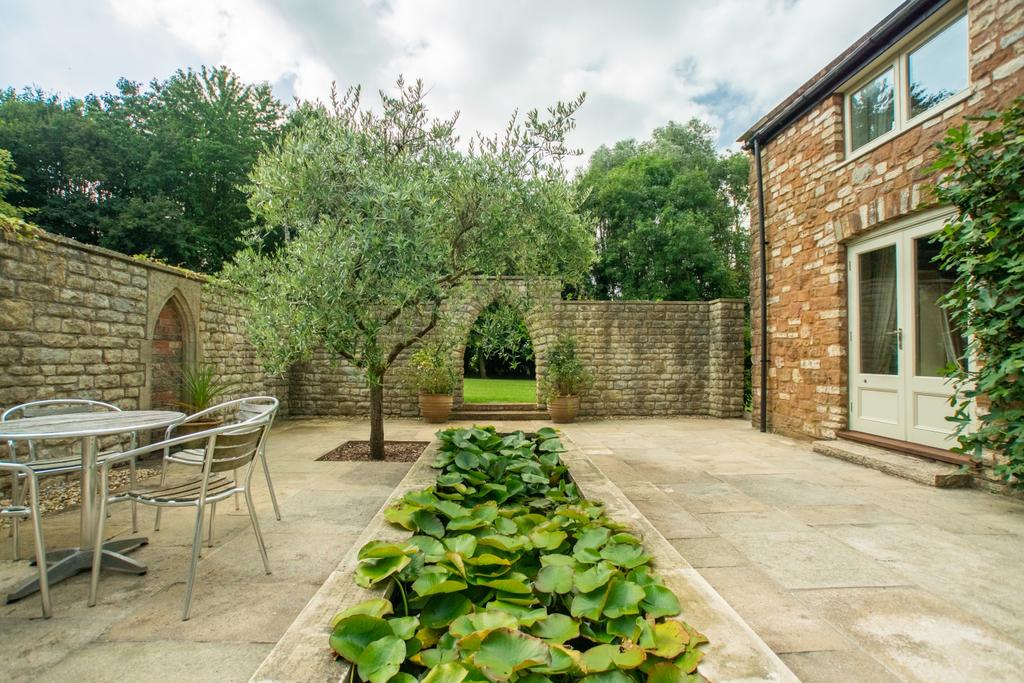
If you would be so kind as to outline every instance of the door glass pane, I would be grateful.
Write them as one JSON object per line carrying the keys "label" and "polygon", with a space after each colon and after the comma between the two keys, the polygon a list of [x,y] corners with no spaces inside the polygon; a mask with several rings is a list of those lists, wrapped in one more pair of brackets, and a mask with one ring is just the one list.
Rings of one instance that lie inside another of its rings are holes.
{"label": "door glass pane", "polygon": [[939,305],[938,300],[949,291],[955,279],[955,275],[935,262],[940,250],[939,245],[932,242],[932,235],[914,240],[916,268],[915,297],[917,347],[915,357],[915,372],[917,376],[943,376],[945,367],[949,364],[962,362],[966,346],[966,339],[954,326],[947,311]]}
{"label": "door glass pane", "polygon": [[917,116],[951,96],[965,89],[968,84],[968,63],[967,18],[965,14],[908,56],[908,70],[911,116]]}
{"label": "door glass pane", "polygon": [[861,373],[892,375],[898,374],[897,304],[896,279],[896,245],[891,245],[859,255],[859,323],[860,367]]}
{"label": "door glass pane", "polygon": [[850,112],[851,148],[856,149],[893,129],[895,120],[895,107],[893,70],[891,68],[850,96]]}

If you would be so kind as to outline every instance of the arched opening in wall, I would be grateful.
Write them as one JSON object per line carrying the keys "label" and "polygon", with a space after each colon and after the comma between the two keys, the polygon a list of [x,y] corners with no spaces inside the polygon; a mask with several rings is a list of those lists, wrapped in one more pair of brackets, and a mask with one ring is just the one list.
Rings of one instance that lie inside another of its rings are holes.
{"label": "arched opening in wall", "polygon": [[165,304],[158,314],[151,340],[151,362],[152,372],[151,405],[155,408],[178,408],[182,399],[182,375],[186,362],[188,336],[185,318],[177,302],[172,296]]}
{"label": "arched opening in wall", "polygon": [[537,400],[536,363],[533,344],[529,330],[519,310],[505,301],[498,300],[492,303],[481,311],[469,332],[463,356],[463,403],[468,404],[535,404]]}

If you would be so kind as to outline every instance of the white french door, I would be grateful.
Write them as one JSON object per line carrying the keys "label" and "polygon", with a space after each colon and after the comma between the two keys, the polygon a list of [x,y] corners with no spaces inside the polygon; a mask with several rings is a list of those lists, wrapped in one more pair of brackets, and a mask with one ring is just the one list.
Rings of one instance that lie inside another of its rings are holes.
{"label": "white french door", "polygon": [[937,302],[949,289],[955,277],[934,261],[940,249],[931,239],[944,225],[948,213],[918,220],[904,228],[859,242],[848,247],[850,429],[941,448],[952,448],[954,425],[945,419],[951,414],[952,385],[943,372],[948,363],[963,362],[965,339],[952,327],[948,315]]}

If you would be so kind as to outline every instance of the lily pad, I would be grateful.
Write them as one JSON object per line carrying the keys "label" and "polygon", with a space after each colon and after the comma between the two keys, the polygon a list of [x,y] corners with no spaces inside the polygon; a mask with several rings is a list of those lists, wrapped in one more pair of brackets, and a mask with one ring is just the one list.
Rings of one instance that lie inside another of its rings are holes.
{"label": "lily pad", "polygon": [[439,628],[447,626],[456,618],[471,611],[472,603],[466,596],[459,594],[444,594],[432,596],[429,598],[420,613],[421,624],[431,628]]}
{"label": "lily pad", "polygon": [[394,611],[391,601],[383,598],[375,598],[364,601],[346,609],[336,614],[332,620],[330,626],[332,630],[343,619],[358,614],[367,615],[381,618],[390,614]]}
{"label": "lily pad", "polygon": [[688,634],[681,623],[672,620],[654,625],[655,646],[651,649],[651,653],[666,659],[671,659],[682,653],[690,639]]}
{"label": "lily pad", "polygon": [[421,683],[460,683],[465,679],[468,674],[467,669],[457,662],[452,661],[442,664],[432,668],[422,680]]}
{"label": "lily pad", "polygon": [[561,644],[579,636],[580,630],[578,622],[568,615],[557,613],[547,615],[547,616],[535,624],[531,630],[532,634],[547,641]]}
{"label": "lily pad", "polygon": [[650,556],[645,554],[641,546],[630,543],[610,543],[600,550],[600,557],[618,566],[626,568],[631,568],[645,564],[651,560]]}
{"label": "lily pad", "polygon": [[666,616],[674,616],[679,614],[681,610],[680,604],[674,593],[669,589],[663,586],[652,584],[643,588],[645,596],[640,605],[643,610],[647,615],[655,618]]}
{"label": "lily pad", "polygon": [[638,585],[621,578],[615,578],[610,582],[607,600],[603,612],[606,617],[613,618],[639,613],[639,603],[645,596],[644,589]]}
{"label": "lily pad", "polygon": [[395,636],[403,640],[408,640],[414,637],[415,633],[420,626],[418,617],[414,616],[408,616],[404,617],[397,617],[386,620]]}
{"label": "lily pad", "polygon": [[543,593],[549,593],[564,594],[568,593],[573,589],[574,577],[573,569],[568,566],[563,566],[553,565],[540,568],[533,586],[539,591]]}
{"label": "lily pad", "polygon": [[[340,655],[351,662],[356,663],[359,655],[370,643],[386,637],[393,637],[393,631],[386,621],[380,618],[363,614],[356,614],[340,620],[335,626],[330,639],[330,646]],[[403,660],[405,655],[403,643]]]}
{"label": "lily pad", "polygon": [[359,655],[356,661],[359,677],[368,683],[384,683],[397,673],[406,656],[406,646],[403,640],[394,636],[388,636],[370,643]]}
{"label": "lily pad", "polygon": [[479,649],[471,655],[472,662],[492,681],[506,681],[516,672],[540,664],[551,663],[548,645],[539,639],[516,630],[508,629],[500,629],[492,632],[481,642]]}
{"label": "lily pad", "polygon": [[616,568],[605,562],[600,562],[585,569],[581,567],[575,572],[574,581],[575,588],[581,592],[588,593],[606,585],[617,572]]}
{"label": "lily pad", "polygon": [[439,571],[423,572],[412,585],[413,591],[423,597],[444,593],[452,593],[460,591],[467,587],[466,583],[453,577],[453,575],[439,568]]}
{"label": "lily pad", "polygon": [[361,560],[354,573],[356,583],[362,587],[367,588],[380,581],[400,571],[412,561],[408,555],[400,555],[374,559]]}

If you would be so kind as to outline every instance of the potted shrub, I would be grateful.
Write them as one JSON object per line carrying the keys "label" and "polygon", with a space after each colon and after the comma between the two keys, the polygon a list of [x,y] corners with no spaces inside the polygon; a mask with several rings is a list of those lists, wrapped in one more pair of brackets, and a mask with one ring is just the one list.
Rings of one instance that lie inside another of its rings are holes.
{"label": "potted shrub", "polygon": [[422,345],[410,358],[410,369],[411,381],[418,391],[421,414],[426,422],[437,423],[446,421],[451,413],[453,402],[453,393],[458,381],[458,376],[454,364],[450,345],[441,340],[433,340]]}
{"label": "potted shrub", "polygon": [[543,393],[546,399],[549,415],[554,423],[566,423],[574,421],[578,413],[580,394],[592,385],[593,379],[589,370],[585,368],[579,358],[576,339],[572,336],[564,335],[559,337],[546,355],[546,364],[543,385]]}
{"label": "potted shrub", "polygon": [[[221,402],[222,397],[235,387],[234,383],[224,381],[218,374],[214,365],[192,365],[184,368],[181,373],[181,400],[178,405],[190,415],[207,409]],[[176,428],[177,434],[190,434],[214,428],[224,423],[224,417],[215,413],[198,420],[185,423]]]}

